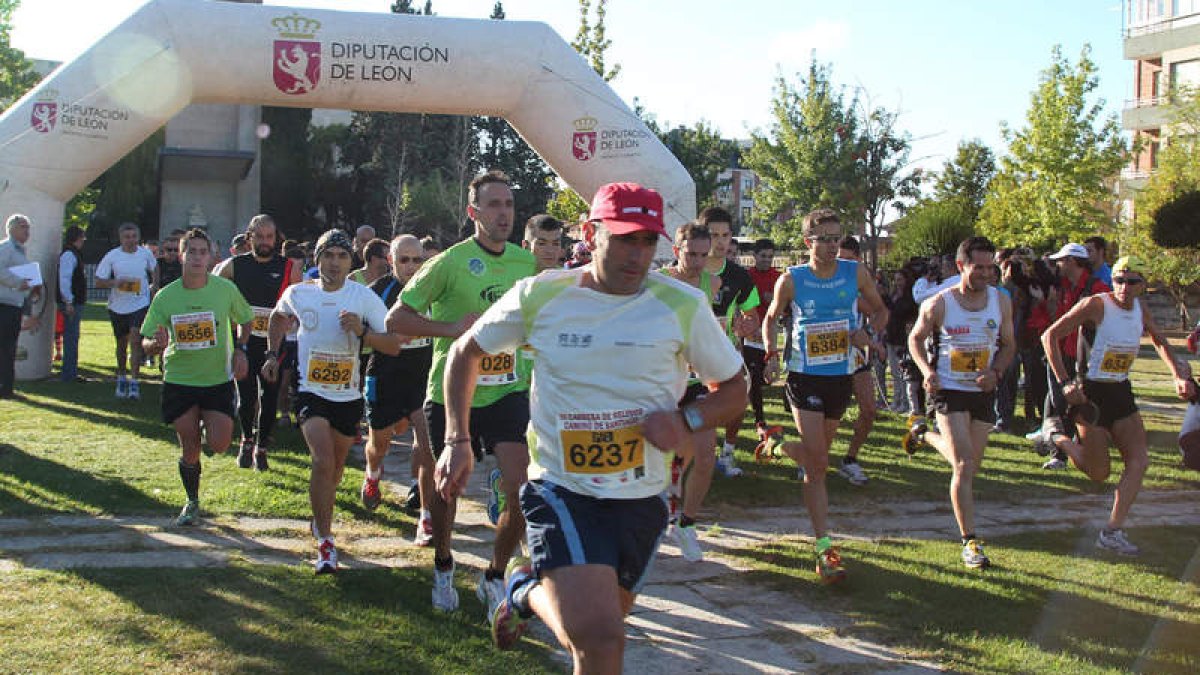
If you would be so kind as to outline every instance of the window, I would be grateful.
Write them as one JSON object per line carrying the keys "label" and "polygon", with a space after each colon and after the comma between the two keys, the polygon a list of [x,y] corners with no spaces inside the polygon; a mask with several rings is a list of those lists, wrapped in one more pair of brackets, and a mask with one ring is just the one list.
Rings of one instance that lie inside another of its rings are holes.
{"label": "window", "polygon": [[1169,66],[1170,78],[1169,83],[1172,89],[1182,86],[1200,86],[1200,59],[1189,60],[1172,63]]}

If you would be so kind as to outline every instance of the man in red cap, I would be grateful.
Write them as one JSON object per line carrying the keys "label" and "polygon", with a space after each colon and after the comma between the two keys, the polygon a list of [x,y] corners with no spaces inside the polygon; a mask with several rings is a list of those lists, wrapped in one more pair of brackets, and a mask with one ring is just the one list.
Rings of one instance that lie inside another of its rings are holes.
{"label": "man in red cap", "polygon": [[[472,411],[470,403],[480,365],[488,356],[527,345],[535,352],[530,421],[534,437],[528,481],[519,494],[532,560],[518,556],[508,564],[505,598],[492,614],[493,638],[499,648],[510,648],[524,632],[527,619],[537,613],[573,655],[576,672],[620,672],[624,645],[623,622],[647,573],[667,524],[667,507],[661,496],[669,481],[670,453],[691,457],[690,435],[732,417],[747,401],[742,359],[724,335],[701,291],[662,274],[648,275],[659,237],[665,236],[661,195],[631,182],[603,185],[595,195],[583,235],[593,251],[593,262],[575,270],[553,270],[518,282],[452,345],[445,378],[447,436],[466,435]],[[446,447],[436,469],[437,490],[450,500],[464,491],[475,461],[468,445]],[[687,382],[687,363],[713,388],[705,400],[677,408]]]}

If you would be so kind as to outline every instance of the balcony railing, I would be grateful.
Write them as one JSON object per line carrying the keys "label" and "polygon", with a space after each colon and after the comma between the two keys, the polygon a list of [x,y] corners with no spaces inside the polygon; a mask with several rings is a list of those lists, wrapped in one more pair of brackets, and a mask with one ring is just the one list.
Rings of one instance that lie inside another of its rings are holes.
{"label": "balcony railing", "polygon": [[1128,167],[1121,169],[1120,178],[1126,181],[1147,179],[1150,175],[1150,170]]}
{"label": "balcony railing", "polygon": [[1150,97],[1144,97],[1125,100],[1125,109],[1134,109],[1164,105],[1169,104],[1169,97],[1165,96],[1154,96]]}
{"label": "balcony railing", "polygon": [[1169,14],[1170,9],[1166,9],[1166,13],[1159,15],[1152,15],[1149,5],[1154,4],[1153,0],[1125,0],[1124,23],[1123,37],[1128,38],[1151,34],[1170,30],[1190,25],[1200,24],[1200,10],[1183,11],[1176,15]]}

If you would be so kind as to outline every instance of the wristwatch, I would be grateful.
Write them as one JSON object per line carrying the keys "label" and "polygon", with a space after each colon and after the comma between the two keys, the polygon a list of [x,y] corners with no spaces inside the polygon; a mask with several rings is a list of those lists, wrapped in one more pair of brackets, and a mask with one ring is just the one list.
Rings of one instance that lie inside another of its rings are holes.
{"label": "wristwatch", "polygon": [[684,423],[688,430],[694,432],[703,427],[704,423],[703,415],[697,406],[690,404],[680,408]]}

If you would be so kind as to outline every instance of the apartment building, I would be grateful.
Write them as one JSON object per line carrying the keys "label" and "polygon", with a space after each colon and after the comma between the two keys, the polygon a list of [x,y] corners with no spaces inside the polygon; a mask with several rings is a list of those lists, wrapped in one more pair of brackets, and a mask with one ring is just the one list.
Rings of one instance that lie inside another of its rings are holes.
{"label": "apartment building", "polygon": [[1133,62],[1135,71],[1133,97],[1127,101],[1122,116],[1123,126],[1142,142],[1142,150],[1122,173],[1122,193],[1128,195],[1144,186],[1147,177],[1157,167],[1157,155],[1170,119],[1167,103],[1171,88],[1181,86],[1200,87],[1200,0],[1124,0],[1123,15],[1123,44],[1124,58]]}

